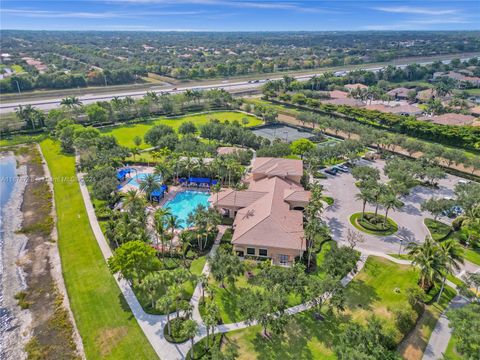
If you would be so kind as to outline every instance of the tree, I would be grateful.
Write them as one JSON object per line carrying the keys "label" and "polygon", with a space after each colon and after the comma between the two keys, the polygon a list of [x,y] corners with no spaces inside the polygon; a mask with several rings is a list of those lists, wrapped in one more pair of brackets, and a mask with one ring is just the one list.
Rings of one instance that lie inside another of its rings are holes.
{"label": "tree", "polygon": [[133,161],[135,161],[136,157],[136,156],[141,154],[139,147],[136,146],[131,149],[131,153],[133,157]]}
{"label": "tree", "polygon": [[155,308],[156,301],[160,296],[162,290],[168,285],[167,278],[165,275],[162,275],[162,272],[151,272],[146,275],[142,280],[138,287],[150,300],[152,309]]}
{"label": "tree", "polygon": [[339,360],[349,360],[353,359],[372,360],[376,359],[389,360],[400,360],[401,358],[395,350],[396,346],[394,339],[387,335],[381,321],[374,317],[367,320],[367,326],[363,326],[355,322],[349,322],[345,327],[338,337],[338,342],[334,345],[334,350]]}
{"label": "tree", "polygon": [[175,229],[179,228],[180,226],[180,221],[176,215],[170,214],[171,215],[167,216],[167,227],[170,229],[171,233],[170,240],[170,244],[169,249],[170,253],[172,252],[173,242],[173,241],[175,234]]}
{"label": "tree", "polygon": [[146,174],[141,183],[139,189],[145,193],[147,199],[151,202],[152,200],[152,193],[156,190],[160,189],[161,185],[160,179],[154,174]]}
{"label": "tree", "polygon": [[360,181],[363,183],[369,181],[378,181],[380,178],[380,174],[378,169],[372,167],[366,166],[356,166],[352,169],[351,173],[355,180]]}
{"label": "tree", "polygon": [[451,200],[443,198],[437,199],[432,197],[421,204],[421,210],[429,212],[434,218],[435,222],[440,214],[441,215],[444,211],[451,209],[454,204],[455,203]]}
{"label": "tree", "polygon": [[268,336],[267,329],[269,326],[274,333],[278,334],[282,333],[288,320],[285,310],[287,306],[287,295],[280,284],[274,286],[263,291],[256,289],[247,288],[243,290],[240,300],[239,308],[245,316],[247,323],[258,322],[262,327],[264,336]]}
{"label": "tree", "polygon": [[386,228],[388,217],[388,213],[390,209],[398,210],[399,209],[403,207],[403,202],[398,199],[398,198],[392,189],[387,187],[386,192],[381,195],[379,201],[382,206],[384,206],[386,211],[383,223],[383,227]]}
{"label": "tree", "polygon": [[315,146],[313,142],[307,139],[303,138],[296,140],[292,142],[290,146],[292,153],[299,155],[303,159],[304,155],[310,151],[315,148]]}
{"label": "tree", "polygon": [[305,228],[305,235],[307,242],[307,249],[308,253],[307,260],[307,267],[310,269],[311,257],[313,250],[319,243],[322,239],[317,236],[325,232],[325,225],[322,220],[315,216],[309,216]]}
{"label": "tree", "polygon": [[180,134],[186,135],[187,134],[194,134],[197,132],[197,128],[193,122],[191,121],[188,121],[184,122],[180,125],[178,130]]}
{"label": "tree", "polygon": [[191,341],[191,348],[190,350],[191,354],[191,358],[194,359],[195,358],[194,349],[194,338],[199,332],[198,324],[193,320],[191,319],[186,319],[182,325],[181,335],[185,337],[190,339]]}
{"label": "tree", "polygon": [[365,242],[365,238],[360,232],[351,230],[352,229],[348,229],[347,234],[347,241],[349,244],[351,249],[355,249],[356,245],[359,243],[363,243]]}
{"label": "tree", "polygon": [[214,255],[214,256],[209,258],[210,268],[212,275],[216,281],[221,282],[221,286],[225,287],[224,283],[226,279],[229,283],[234,283],[235,277],[243,274],[243,265],[239,257],[233,254],[224,248],[220,247]]}
{"label": "tree", "polygon": [[422,289],[426,290],[435,284],[441,274],[442,264],[437,243],[429,237],[427,237],[424,243],[420,244],[413,242],[409,243],[407,246],[408,255],[412,258],[412,264],[416,266],[420,271],[420,285]]}
{"label": "tree", "polygon": [[450,321],[449,325],[453,330],[453,335],[456,340],[456,350],[467,359],[478,359],[478,355],[480,352],[480,304],[476,303],[471,303],[461,308],[449,310],[447,314]]}
{"label": "tree", "polygon": [[358,260],[359,256],[358,252],[353,249],[349,247],[341,246],[337,246],[333,245],[331,249],[325,256],[324,262],[321,265],[321,269],[333,278],[340,279],[345,276],[352,271],[356,271],[356,264]]}
{"label": "tree", "polygon": [[174,303],[174,299],[168,294],[165,294],[157,300],[156,305],[156,309],[166,314],[167,318],[167,332],[171,337],[171,334],[170,313]]}
{"label": "tree", "polygon": [[142,139],[141,137],[137,135],[137,137],[136,135],[133,139],[133,141],[136,147],[139,147],[142,143]]}
{"label": "tree", "polygon": [[439,253],[443,276],[442,283],[440,291],[438,295],[437,302],[439,302],[444,289],[445,283],[448,275],[453,275],[456,270],[457,272],[460,268],[460,264],[464,263],[463,255],[464,251],[460,244],[454,240],[447,240],[439,243]]}
{"label": "tree", "polygon": [[366,205],[368,203],[372,203],[374,200],[374,194],[372,190],[368,187],[364,186],[360,188],[360,193],[356,194],[355,198],[361,201],[362,201],[362,214],[361,219],[363,222],[364,218]]}
{"label": "tree", "polygon": [[44,113],[30,105],[19,105],[15,111],[17,117],[26,123],[27,129],[31,129],[35,130],[37,126],[44,126],[44,117],[45,119]]}
{"label": "tree", "polygon": [[101,106],[97,104],[91,104],[86,106],[85,105],[86,113],[87,115],[89,120],[93,123],[102,123],[107,121],[108,119],[108,112],[106,109]]}
{"label": "tree", "polygon": [[157,270],[160,268],[160,262],[156,256],[156,252],[154,249],[143,242],[138,240],[136,241],[131,241],[127,242],[116,249],[113,256],[108,259],[108,264],[112,273],[120,273],[122,277],[131,282],[135,279],[142,279],[149,272]]}
{"label": "tree", "polygon": [[205,305],[205,310],[203,318],[207,331],[206,349],[207,347],[207,350],[209,346],[209,342],[210,330],[211,332],[212,338],[214,338],[214,331],[215,327],[217,324],[220,317],[220,312],[218,307],[215,301],[208,301]]}

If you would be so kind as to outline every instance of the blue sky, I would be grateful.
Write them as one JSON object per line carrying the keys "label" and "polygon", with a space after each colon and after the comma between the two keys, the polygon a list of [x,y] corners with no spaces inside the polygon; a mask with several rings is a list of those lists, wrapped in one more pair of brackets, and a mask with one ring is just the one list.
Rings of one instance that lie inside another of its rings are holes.
{"label": "blue sky", "polygon": [[247,31],[354,30],[480,30],[480,0],[462,1],[423,0],[411,1],[347,1],[343,0],[325,1],[221,0],[77,0],[35,1],[1,0],[1,29],[64,30],[117,30],[160,31]]}

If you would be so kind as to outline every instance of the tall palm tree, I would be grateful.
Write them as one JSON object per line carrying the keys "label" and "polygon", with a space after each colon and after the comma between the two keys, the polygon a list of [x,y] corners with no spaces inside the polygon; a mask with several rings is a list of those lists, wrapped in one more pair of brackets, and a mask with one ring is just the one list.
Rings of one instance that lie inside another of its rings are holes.
{"label": "tall palm tree", "polygon": [[136,156],[141,154],[139,153],[141,153],[139,147],[136,146],[131,149],[131,153],[133,157],[133,161],[137,160],[136,159]]}
{"label": "tall palm tree", "polygon": [[189,244],[190,246],[191,233],[187,231],[183,231],[179,234],[178,238],[181,248],[183,263],[184,267],[186,268],[186,254]]}
{"label": "tall palm tree", "polygon": [[179,228],[180,226],[180,222],[178,219],[178,217],[172,214],[171,213],[168,217],[167,215],[167,225],[171,232],[170,247],[169,246],[170,255],[172,250],[173,245],[173,241],[175,233],[175,229]]}
{"label": "tall palm tree", "polygon": [[144,192],[145,192],[147,198],[151,203],[152,199],[151,196],[152,192],[160,188],[161,187],[161,183],[156,175],[152,174],[147,174],[141,183],[139,188]]}
{"label": "tall palm tree", "polygon": [[127,191],[123,198],[123,203],[125,207],[125,208],[129,209],[133,207],[135,204],[141,200],[140,194],[136,189],[132,189]]}
{"label": "tall palm tree", "polygon": [[384,206],[386,211],[384,220],[383,225],[384,229],[386,226],[388,217],[388,213],[390,209],[398,210],[399,209],[404,205],[402,201],[400,201],[393,191],[388,191],[381,197],[380,201],[383,206]]}
{"label": "tall palm tree", "polygon": [[423,244],[412,242],[407,245],[407,250],[412,259],[412,263],[420,270],[420,286],[425,290],[434,284],[438,279],[441,273],[442,266],[441,265],[442,260],[439,254],[438,244],[428,236]]}
{"label": "tall palm tree", "polygon": [[162,257],[164,257],[165,244],[166,240],[167,231],[166,224],[166,220],[164,215],[160,213],[156,212],[154,216],[154,226],[156,233],[157,237],[160,241],[162,246]]}
{"label": "tall palm tree", "polygon": [[216,194],[216,202],[218,205],[218,199],[219,193],[221,190],[221,185],[219,182],[210,187],[210,192],[214,194]]}
{"label": "tall palm tree", "polygon": [[61,101],[60,105],[65,107],[71,110],[81,106],[82,104],[78,97],[73,96],[69,96],[61,100]]}
{"label": "tall palm tree", "polygon": [[19,105],[17,109],[15,110],[17,117],[26,123],[27,128],[32,128],[34,131],[36,128],[36,124],[40,117],[41,112],[39,110],[28,104],[29,105]]}
{"label": "tall palm tree", "polygon": [[439,243],[439,255],[441,259],[441,265],[443,268],[443,273],[442,284],[437,300],[439,302],[443,291],[447,276],[450,274],[451,276],[456,271],[460,270],[460,264],[464,264],[464,250],[458,242],[454,240],[447,240]]}
{"label": "tall palm tree", "polygon": [[371,190],[367,187],[363,187],[360,189],[360,193],[356,194],[355,197],[358,200],[362,201],[362,214],[361,219],[363,222],[365,212],[366,204],[369,203],[373,202],[374,198],[374,196]]}

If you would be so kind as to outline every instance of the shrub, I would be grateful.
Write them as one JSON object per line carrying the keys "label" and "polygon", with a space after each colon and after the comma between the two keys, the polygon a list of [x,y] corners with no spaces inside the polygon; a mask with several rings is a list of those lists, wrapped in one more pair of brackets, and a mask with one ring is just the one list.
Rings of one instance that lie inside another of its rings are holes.
{"label": "shrub", "polygon": [[416,316],[417,316],[415,312],[411,309],[405,308],[401,308],[393,311],[394,312],[395,322],[396,326],[401,333],[404,334],[408,333],[414,325],[415,324]]}

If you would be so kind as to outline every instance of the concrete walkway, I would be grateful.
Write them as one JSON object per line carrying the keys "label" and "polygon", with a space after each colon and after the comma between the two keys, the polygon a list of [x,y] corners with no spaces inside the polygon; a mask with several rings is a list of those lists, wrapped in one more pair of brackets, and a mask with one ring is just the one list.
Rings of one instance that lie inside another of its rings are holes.
{"label": "concrete walkway", "polygon": [[446,350],[452,334],[452,330],[449,326],[449,321],[445,313],[450,309],[458,308],[468,304],[468,300],[458,295],[451,301],[449,306],[442,314],[437,322],[435,327],[431,335],[428,343],[424,353],[423,360],[438,360],[443,359],[443,354]]}

